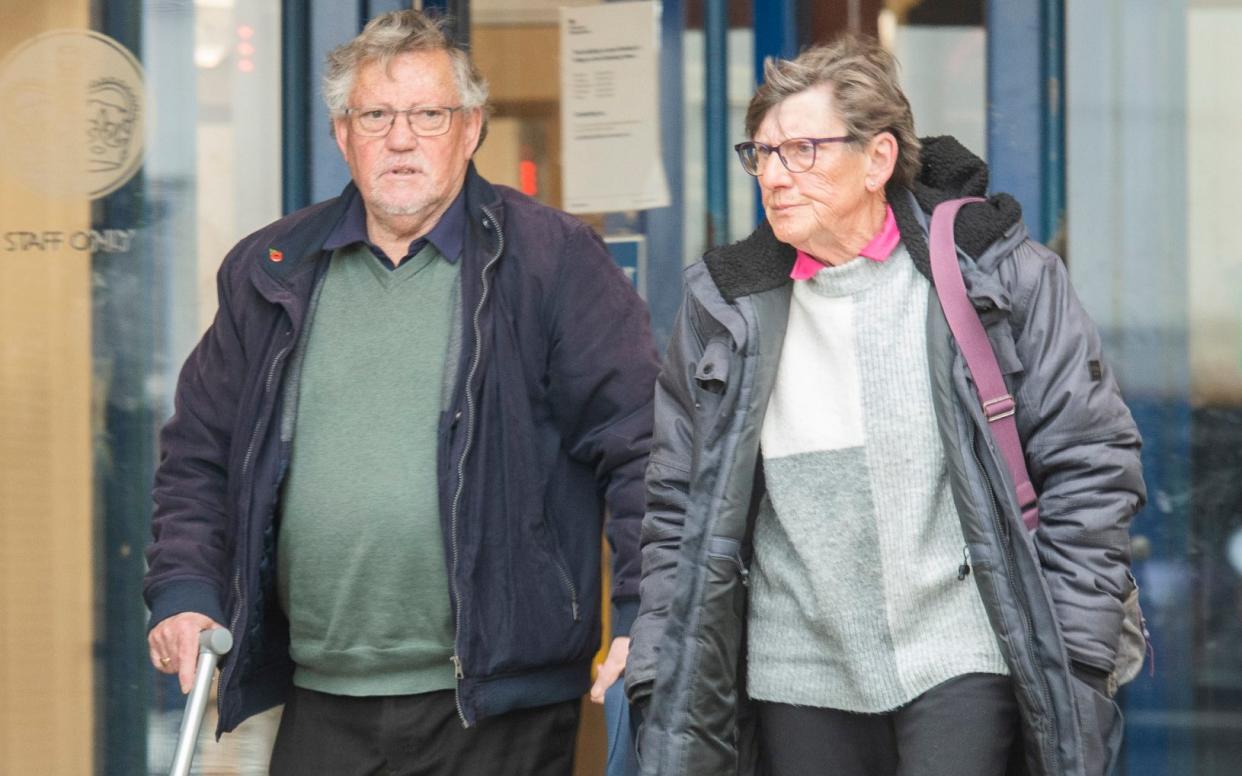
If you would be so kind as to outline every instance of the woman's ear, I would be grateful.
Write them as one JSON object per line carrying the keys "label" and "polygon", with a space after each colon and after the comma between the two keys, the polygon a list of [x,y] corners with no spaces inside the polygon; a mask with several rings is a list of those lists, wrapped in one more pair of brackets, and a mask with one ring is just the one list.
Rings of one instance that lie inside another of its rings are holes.
{"label": "woman's ear", "polygon": [[868,190],[873,192],[883,190],[891,177],[895,168],[898,152],[897,140],[891,132],[883,131],[871,138],[866,149],[867,163],[866,186]]}

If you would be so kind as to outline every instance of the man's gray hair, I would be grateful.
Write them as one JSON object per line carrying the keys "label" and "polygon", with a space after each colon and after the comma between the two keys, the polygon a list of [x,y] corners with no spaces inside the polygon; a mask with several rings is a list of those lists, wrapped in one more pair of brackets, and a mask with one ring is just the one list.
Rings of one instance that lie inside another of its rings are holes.
{"label": "man's gray hair", "polygon": [[897,140],[898,154],[892,178],[894,182],[909,188],[919,174],[921,145],[915,132],[910,105],[899,84],[897,61],[874,38],[848,33],[828,44],[810,48],[791,60],[766,58],[764,68],[764,81],[758,88],[748,107],[745,122],[747,136],[753,138],[764,118],[771,109],[788,97],[822,85],[830,86],[834,106],[854,144],[864,144],[881,132],[890,132]]}
{"label": "man's gray hair", "polygon": [[386,68],[393,58],[408,52],[445,51],[451,59],[456,84],[463,108],[483,110],[483,134],[486,133],[488,93],[488,85],[466,51],[456,44],[446,31],[448,19],[428,16],[417,10],[401,10],[382,14],[369,21],[359,35],[329,52],[322,84],[323,97],[332,118],[344,116],[357,72],[364,65],[377,62]]}

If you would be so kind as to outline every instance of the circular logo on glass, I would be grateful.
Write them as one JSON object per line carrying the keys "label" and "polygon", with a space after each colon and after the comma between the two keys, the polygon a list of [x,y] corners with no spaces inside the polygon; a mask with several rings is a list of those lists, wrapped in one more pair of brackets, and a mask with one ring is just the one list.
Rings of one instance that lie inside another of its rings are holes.
{"label": "circular logo on glass", "polygon": [[0,142],[6,150],[6,166],[33,187],[49,195],[102,197],[126,183],[141,166],[144,148],[144,76],[141,66],[127,48],[112,38],[89,30],[65,29],[46,32],[21,44],[0,63],[0,99],[5,109],[0,115]]}

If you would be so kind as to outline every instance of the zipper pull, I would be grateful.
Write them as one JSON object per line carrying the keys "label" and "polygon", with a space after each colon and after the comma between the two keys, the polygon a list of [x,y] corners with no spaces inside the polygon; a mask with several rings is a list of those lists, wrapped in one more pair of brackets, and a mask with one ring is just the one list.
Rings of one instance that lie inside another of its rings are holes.
{"label": "zipper pull", "polygon": [[464,674],[459,656],[453,655],[450,659],[454,667],[454,676],[456,680],[460,680],[464,678]]}
{"label": "zipper pull", "polygon": [[580,621],[580,610],[576,595],[571,598],[571,608],[572,618],[574,622]]}
{"label": "zipper pull", "polygon": [[965,544],[963,547],[963,562],[958,568],[957,579],[960,581],[964,580],[971,571],[970,561],[968,552],[968,548]]}

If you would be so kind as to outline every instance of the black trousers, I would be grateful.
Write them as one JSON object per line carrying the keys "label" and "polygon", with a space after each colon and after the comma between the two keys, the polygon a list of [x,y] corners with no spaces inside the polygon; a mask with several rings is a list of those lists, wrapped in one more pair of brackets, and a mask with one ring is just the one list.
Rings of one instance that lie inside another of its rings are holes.
{"label": "black trousers", "polygon": [[1003,776],[1018,726],[1017,706],[1009,677],[984,674],[967,674],[942,683],[897,710],[880,714],[863,714],[827,709],[757,701],[761,746],[772,776]]}
{"label": "black trousers", "polygon": [[296,687],[284,710],[274,745],[270,771],[271,776],[465,776],[571,776],[580,706],[577,700],[513,712],[484,720],[469,729],[462,728],[452,691],[388,697],[355,697],[330,695]]}

